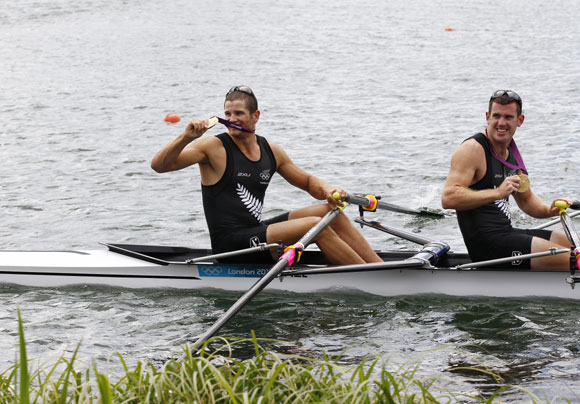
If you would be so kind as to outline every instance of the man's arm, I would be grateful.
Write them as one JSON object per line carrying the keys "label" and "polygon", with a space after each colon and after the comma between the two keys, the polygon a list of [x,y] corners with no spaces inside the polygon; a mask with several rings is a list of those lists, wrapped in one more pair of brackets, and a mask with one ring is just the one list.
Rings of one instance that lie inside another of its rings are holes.
{"label": "man's arm", "polygon": [[490,202],[507,197],[519,188],[520,180],[519,176],[511,176],[506,178],[499,187],[495,189],[473,190],[468,187],[484,177],[487,169],[486,164],[485,152],[482,146],[476,141],[472,139],[461,144],[452,156],[449,174],[442,192],[441,202],[444,209],[468,210],[476,208]]}
{"label": "man's arm", "polygon": [[197,141],[190,146],[186,148],[186,146],[203,135],[207,130],[208,124],[207,120],[192,119],[186,127],[185,131],[161,149],[154,157],[151,163],[152,169],[159,173],[179,170],[191,165],[208,162],[207,147],[209,147],[212,140],[211,138],[207,138]]}
{"label": "man's arm", "polygon": [[343,189],[333,187],[324,180],[313,175],[303,170],[295,164],[281,147],[273,143],[269,142],[271,148],[276,159],[277,171],[283,178],[291,184],[307,192],[316,199],[321,200],[327,200],[330,204],[335,205],[338,203],[331,195],[337,191],[345,198],[346,194]]}
{"label": "man's arm", "polygon": [[569,198],[558,198],[553,201],[551,205],[546,203],[529,189],[525,192],[515,194],[514,197],[520,209],[529,215],[535,218],[546,218],[556,216],[558,216],[560,208],[555,206],[555,202],[559,200],[565,201],[570,205],[574,202]]}
{"label": "man's arm", "polygon": [[[520,209],[529,215],[535,218],[545,218],[558,215],[558,208],[555,208],[553,205],[551,206],[546,203],[529,189],[526,192],[514,194],[514,198]],[[553,206],[555,209],[554,211],[552,210]]]}

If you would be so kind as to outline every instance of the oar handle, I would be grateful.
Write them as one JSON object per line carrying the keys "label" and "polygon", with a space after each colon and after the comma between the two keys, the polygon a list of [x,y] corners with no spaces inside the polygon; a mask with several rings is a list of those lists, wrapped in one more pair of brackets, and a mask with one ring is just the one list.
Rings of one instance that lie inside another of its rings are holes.
{"label": "oar handle", "polygon": [[562,200],[558,200],[553,204],[557,207],[561,209],[560,210],[559,214],[562,214],[565,210],[569,208],[575,210],[580,210],[580,201],[578,200],[574,200],[571,205],[566,201]]}

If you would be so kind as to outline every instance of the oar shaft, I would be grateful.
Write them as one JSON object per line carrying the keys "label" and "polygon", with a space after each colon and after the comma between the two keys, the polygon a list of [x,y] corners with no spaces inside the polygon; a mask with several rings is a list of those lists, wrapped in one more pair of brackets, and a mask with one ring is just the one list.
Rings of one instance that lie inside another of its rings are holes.
{"label": "oar shaft", "polygon": [[422,268],[426,262],[412,257],[405,260],[372,263],[337,266],[333,266],[317,268],[310,268],[284,271],[281,276],[286,277],[310,275],[331,274],[336,274],[354,272],[360,272],[386,270],[410,268]]}
{"label": "oar shaft", "polygon": [[[531,228],[534,229],[544,229],[548,227],[552,226],[561,222],[560,218],[557,218],[550,221],[540,225]],[[571,218],[578,216],[579,214],[580,216],[580,211],[576,211],[578,212],[573,212],[570,214],[567,215]]]}
{"label": "oar shaft", "polygon": [[576,268],[570,268],[573,274],[575,270],[580,268],[580,239],[574,226],[572,221],[567,213],[565,211],[560,214],[560,218],[565,232],[571,244],[573,254],[575,258],[576,264]]}
{"label": "oar shaft", "polygon": [[349,203],[355,204],[368,209],[380,209],[398,212],[400,213],[421,214],[421,211],[414,209],[407,208],[388,203],[383,201],[374,199],[367,196],[366,197],[351,194],[347,194],[345,201]]}
{"label": "oar shaft", "polygon": [[563,227],[567,236],[572,244],[572,248],[580,248],[580,240],[570,217],[567,213],[563,213],[560,217]]}
{"label": "oar shaft", "polygon": [[424,267],[433,268],[433,266],[442,255],[446,254],[449,250],[449,245],[443,242],[434,242],[425,246],[423,250],[419,251],[408,259],[393,261],[347,265],[323,267],[324,268],[311,268],[283,271],[279,276],[296,276],[326,274],[335,274],[353,272],[360,272],[386,270],[409,268],[420,268]]}
{"label": "oar shaft", "polygon": [[456,269],[464,269],[475,268],[494,265],[513,262],[514,261],[536,258],[540,257],[560,254],[564,253],[568,253],[571,251],[567,249],[558,249],[552,248],[548,251],[526,254],[515,256],[483,261],[474,262],[466,264],[459,265],[453,268]]}
{"label": "oar shaft", "polygon": [[345,199],[346,202],[358,205],[364,209],[373,211],[379,209],[401,213],[437,217],[444,217],[444,214],[436,212],[432,212],[427,210],[421,210],[409,208],[389,203],[379,199],[378,197],[370,196],[361,196],[348,193]]}
{"label": "oar shaft", "polygon": [[236,302],[195,342],[195,347],[211,338],[253,298],[269,284],[277,275],[281,271],[288,265],[288,261],[286,259],[282,259],[276,263],[276,264],[241,297]]}
{"label": "oar shaft", "polygon": [[564,200],[557,200],[554,205],[560,208],[560,219],[564,230],[570,242],[573,253],[575,260],[575,266],[571,266],[571,273],[574,274],[575,270],[580,268],[580,239],[568,214],[566,210],[568,208],[576,209],[580,209],[580,202],[576,200],[570,205]]}
{"label": "oar shaft", "polygon": [[199,262],[211,261],[219,259],[228,258],[251,253],[258,252],[266,251],[273,248],[278,248],[282,245],[275,243],[268,244],[264,243],[260,243],[259,245],[240,250],[223,253],[214,254],[187,260],[183,263],[187,264],[191,264]]}
{"label": "oar shaft", "polygon": [[[379,201],[378,206],[379,209],[387,210],[396,212],[400,213],[413,214],[419,215],[430,214],[429,212],[419,210],[410,208],[403,207],[382,201]],[[441,215],[440,214],[434,214],[432,215],[439,216]]]}
{"label": "oar shaft", "polygon": [[[212,337],[230,320],[253,298],[269,284],[283,270],[289,265],[289,260],[283,255],[277,263],[241,297],[196,341],[195,346],[199,347],[199,345]],[[337,207],[330,211],[299,240],[299,243],[306,247],[340,214],[341,208]]]}
{"label": "oar shaft", "polygon": [[382,224],[377,221],[370,221],[370,222],[360,218],[354,220],[358,223],[395,236],[403,238],[407,240],[418,244],[423,245],[430,243],[436,242],[436,240],[421,236],[415,233],[413,233],[397,228],[387,225]]}

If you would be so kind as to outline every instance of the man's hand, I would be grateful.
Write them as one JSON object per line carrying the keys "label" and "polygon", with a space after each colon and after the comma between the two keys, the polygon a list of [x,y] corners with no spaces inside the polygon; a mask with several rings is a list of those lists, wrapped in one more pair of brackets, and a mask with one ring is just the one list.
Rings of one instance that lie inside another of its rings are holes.
{"label": "man's hand", "polygon": [[189,121],[183,134],[190,142],[200,137],[207,131],[210,126],[209,120],[203,120],[194,118]]}
{"label": "man's hand", "polygon": [[[340,188],[332,188],[329,192],[326,197],[327,201],[332,207],[335,207],[343,204],[343,200],[344,202],[347,196],[347,192]],[[340,196],[339,200],[335,199],[334,195],[336,194],[340,195]]]}
{"label": "man's hand", "polygon": [[558,216],[559,214],[560,208],[554,205],[558,201],[565,201],[568,205],[572,205],[573,204],[573,200],[569,198],[558,198],[554,200],[550,206],[550,216]]}
{"label": "man's hand", "polygon": [[160,150],[154,157],[151,163],[152,169],[160,173],[179,170],[191,165],[205,162],[208,158],[206,149],[208,142],[203,142],[206,140],[211,141],[209,137],[195,144],[189,145],[190,143],[199,138],[211,127],[209,120],[191,119],[186,126],[185,131],[175,138]]}
{"label": "man's hand", "polygon": [[521,179],[518,175],[514,175],[506,178],[504,180],[501,184],[497,189],[499,193],[499,198],[497,199],[502,199],[514,194],[515,194],[520,187],[521,183]]}

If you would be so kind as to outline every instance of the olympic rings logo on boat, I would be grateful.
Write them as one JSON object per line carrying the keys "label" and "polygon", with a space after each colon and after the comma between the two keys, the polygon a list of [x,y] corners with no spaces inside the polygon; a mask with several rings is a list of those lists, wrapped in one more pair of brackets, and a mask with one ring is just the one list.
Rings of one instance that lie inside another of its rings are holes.
{"label": "olympic rings logo on boat", "polygon": [[203,275],[210,276],[219,276],[222,272],[222,268],[216,267],[207,267],[203,269]]}

